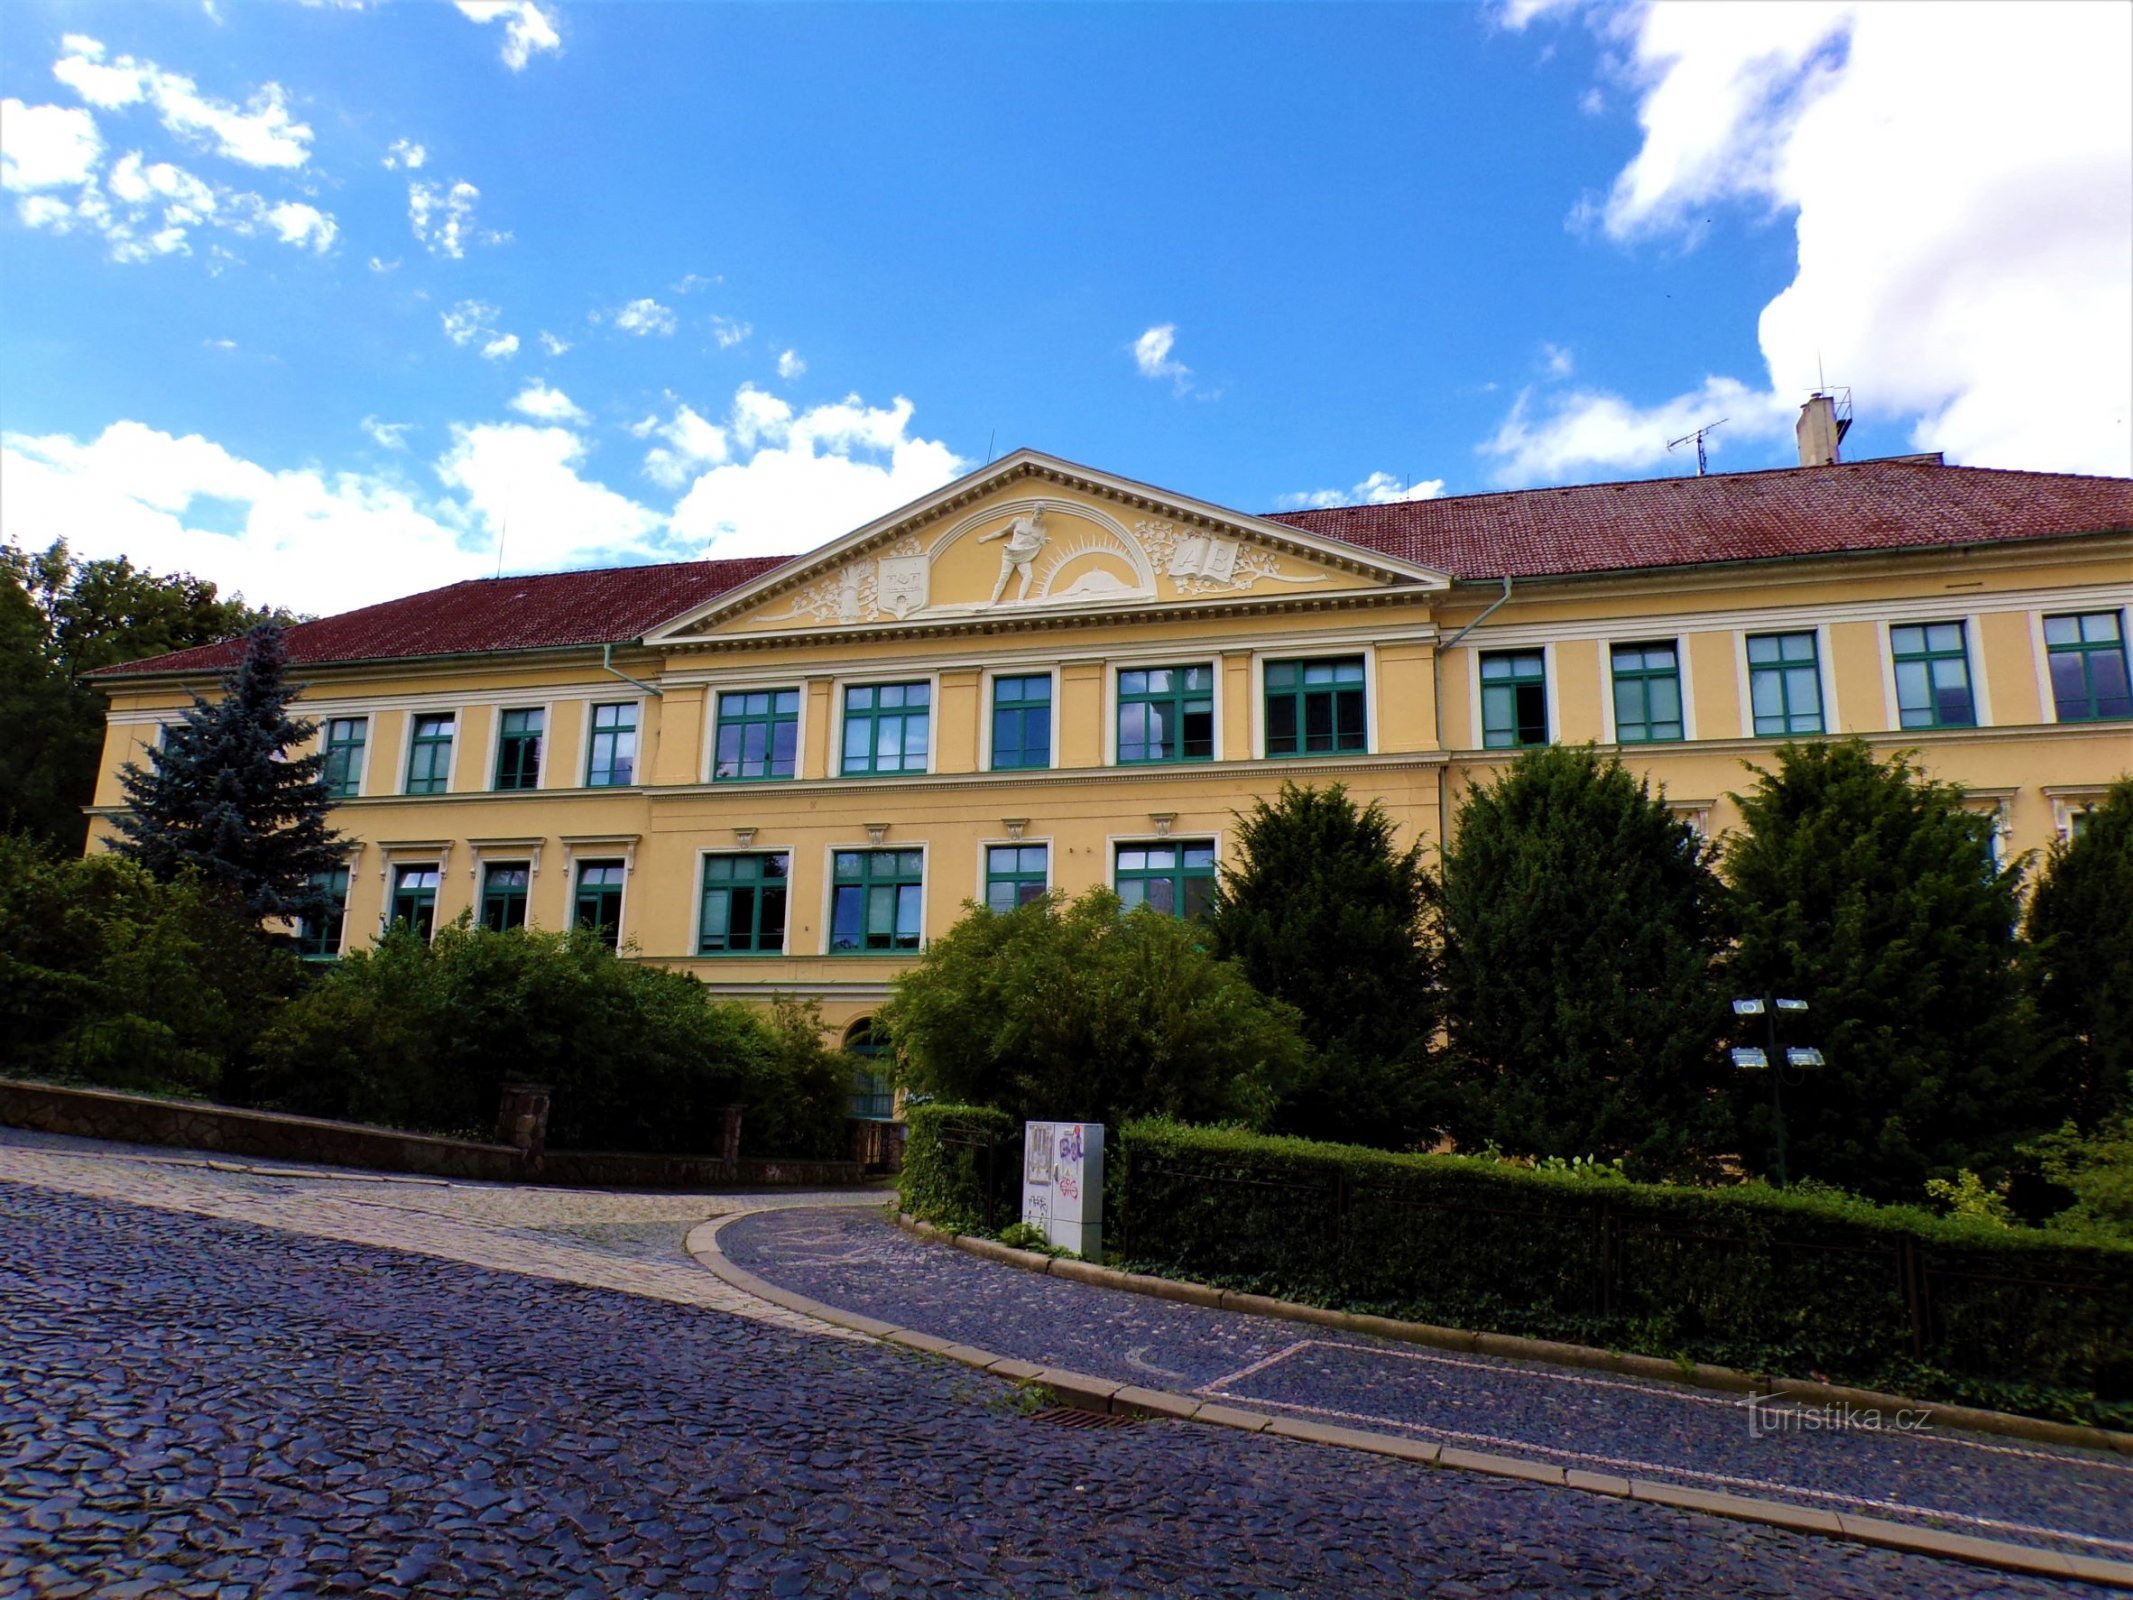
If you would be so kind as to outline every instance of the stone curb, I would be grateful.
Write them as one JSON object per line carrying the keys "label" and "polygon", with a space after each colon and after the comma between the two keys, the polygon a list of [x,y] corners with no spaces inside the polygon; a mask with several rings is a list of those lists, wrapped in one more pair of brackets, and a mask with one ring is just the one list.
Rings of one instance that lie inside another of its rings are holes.
{"label": "stone curb", "polygon": [[[732,1287],[796,1313],[980,1370],[1014,1383],[1044,1388],[1067,1404],[1093,1411],[1169,1418],[1353,1449],[1380,1456],[1640,1501],[2023,1574],[2085,1581],[2133,1591],[2133,1563],[2078,1556],[1771,1501],[1615,1477],[1359,1429],[1276,1417],[1170,1391],[1156,1390],[1001,1356],[849,1312],[772,1285],[726,1258],[716,1242],[721,1228],[753,1212],[737,1212],[696,1225],[684,1245],[698,1263]],[[899,1215],[899,1224],[911,1231],[952,1241],[980,1255],[1042,1273],[1066,1265],[1075,1269],[1059,1276],[1124,1288],[1135,1276],[956,1235]],[[1137,1281],[1176,1291],[1160,1297],[1237,1310],[1290,1304],[1152,1278]],[[1376,1318],[1352,1318],[1336,1327],[1366,1322],[1418,1327]],[[1315,1315],[1294,1320],[1323,1321],[1338,1314],[1296,1306]],[[1428,1330],[1455,1333],[1469,1350],[1477,1336],[1453,1330]]]}
{"label": "stone curb", "polygon": [[1700,1362],[1689,1367],[1669,1360],[1553,1341],[1456,1329],[1319,1307],[1113,1269],[1084,1261],[1013,1248],[991,1239],[958,1234],[901,1213],[897,1223],[907,1231],[1019,1269],[1208,1308],[1237,1311],[1474,1354],[1584,1368],[1735,1393],[1852,1409],[1921,1412],[1929,1423],[1953,1430],[2007,1436],[2031,1442],[2133,1454],[2133,1433],[2051,1421],[1951,1403],[1924,1401],[1877,1391],[1750,1373]]}

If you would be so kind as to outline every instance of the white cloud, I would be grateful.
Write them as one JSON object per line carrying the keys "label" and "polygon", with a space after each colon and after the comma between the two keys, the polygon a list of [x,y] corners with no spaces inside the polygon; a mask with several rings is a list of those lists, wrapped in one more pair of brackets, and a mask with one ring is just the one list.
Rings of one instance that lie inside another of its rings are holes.
{"label": "white cloud", "polygon": [[752,333],[752,324],[715,315],[709,320],[714,339],[720,349],[729,349],[745,341]]}
{"label": "white cloud", "polygon": [[0,187],[19,192],[79,184],[89,181],[101,157],[104,145],[92,115],[83,109],[55,106],[29,106],[15,98],[0,100]]}
{"label": "white cloud", "polygon": [[1754,390],[1732,378],[1713,376],[1695,391],[1643,408],[1608,390],[1582,389],[1538,398],[1531,387],[1521,392],[1499,430],[1479,447],[1483,454],[1497,458],[1497,480],[1509,486],[1562,482],[1658,467],[1669,461],[1668,443],[1721,420],[1725,426],[1707,436],[1707,449],[1717,454],[1731,441],[1789,439],[1795,408],[1786,398]]}
{"label": "white cloud", "polygon": [[619,330],[639,336],[660,335],[671,335],[675,330],[677,323],[674,312],[650,297],[630,301],[613,315],[613,325]]}
{"label": "white cloud", "polygon": [[704,419],[686,404],[680,404],[670,420],[662,425],[655,414],[632,426],[629,431],[640,439],[656,434],[667,442],[648,451],[643,464],[644,473],[666,489],[678,489],[702,468],[727,461],[730,452],[726,430]]}
{"label": "white cloud", "polygon": [[294,168],[308,162],[313,129],[290,116],[285,91],[276,83],[264,83],[243,107],[201,95],[194,80],[127,55],[107,62],[105,46],[91,37],[67,34],[52,73],[90,104],[109,111],[143,103],[154,107],[167,130],[230,159],[254,167]]}
{"label": "white cloud", "polygon": [[539,340],[545,352],[552,357],[558,357],[566,353],[573,347],[571,343],[544,329],[539,334]]}
{"label": "white cloud", "polygon": [[778,376],[783,379],[792,380],[804,375],[807,369],[807,364],[794,349],[788,348],[779,355],[776,365]]}
{"label": "white cloud", "polygon": [[691,272],[685,274],[683,278],[670,286],[672,292],[681,295],[687,295],[703,288],[710,287],[723,281],[722,277],[709,277]]}
{"label": "white cloud", "polygon": [[[1641,149],[1587,214],[1618,240],[1684,234],[1726,201],[1793,216],[1797,258],[1793,282],[1762,310],[1758,330],[1769,390],[1758,400],[1786,418],[1822,379],[1853,386],[1861,415],[1914,419],[1910,443],[1972,465],[2133,474],[2133,186],[2125,181],[2133,160],[2133,8],[2051,0],[1951,8],[1818,2],[1775,5],[1655,5],[1597,24],[1623,35],[1643,133]],[[1549,413],[1585,445],[1558,450],[1517,412],[1491,445],[1508,463],[1589,456],[1607,431],[1602,419],[1640,416],[1639,408],[1602,394]],[[1697,413],[1720,394],[1706,389],[1640,412],[1656,428],[1711,420]],[[1649,458],[1649,446],[1618,442],[1608,466]]]}
{"label": "white cloud", "polygon": [[392,261],[388,262],[381,257],[374,255],[369,258],[368,267],[373,273],[384,274],[398,270],[401,264],[397,258]]}
{"label": "white cloud", "polygon": [[1285,494],[1279,497],[1278,506],[1283,510],[1314,509],[1359,505],[1377,505],[1428,500],[1440,497],[1444,493],[1445,479],[1403,481],[1384,471],[1375,471],[1361,482],[1346,490],[1326,489]]}
{"label": "white cloud", "polygon": [[445,485],[462,491],[469,508],[491,532],[506,531],[506,559],[517,569],[553,570],[597,556],[663,553],[661,540],[665,519],[654,511],[580,475],[586,448],[579,436],[564,428],[507,423],[453,427],[453,446],[436,468]]}
{"label": "white cloud", "polygon": [[951,480],[969,466],[943,443],[911,434],[912,402],[899,396],[888,408],[869,408],[857,397],[797,413],[782,400],[743,384],[728,420],[727,435],[746,455],[702,471],[676,508],[670,523],[675,535],[717,557],[795,553],[848,531]]}
{"label": "white cloud", "polygon": [[480,342],[480,354],[491,360],[505,359],[515,354],[521,346],[517,335],[499,330],[495,324],[501,313],[498,307],[472,299],[459,302],[439,316],[443,330],[452,343],[463,348]]}
{"label": "white cloud", "polygon": [[[466,242],[473,233],[473,212],[481,191],[462,179],[447,186],[418,180],[409,184],[409,220],[413,236],[432,253],[454,259],[464,258]],[[495,242],[491,236],[484,236],[486,242]]]}
{"label": "white cloud", "polygon": [[458,10],[470,20],[484,24],[500,20],[507,23],[500,57],[513,72],[522,71],[534,53],[546,51],[560,51],[561,41],[552,17],[532,0],[456,0]]}
{"label": "white cloud", "polygon": [[372,416],[366,416],[361,423],[364,432],[376,443],[384,448],[398,451],[407,449],[405,435],[414,427],[412,423],[385,423]]}
{"label": "white cloud", "polygon": [[[292,246],[324,255],[339,234],[333,216],[303,202],[270,203],[256,193],[231,190],[167,162],[146,162],[140,152],[128,152],[111,165],[101,183],[92,175],[69,200],[48,194],[29,195],[18,202],[18,212],[26,224],[65,235],[79,227],[104,238],[114,261],[135,262],[192,253],[191,237],[195,229],[212,228],[247,237],[268,235]],[[239,258],[218,246],[210,248],[210,271]]]}
{"label": "white cloud", "polygon": [[1544,340],[1540,348],[1541,363],[1544,371],[1551,378],[1568,377],[1574,369],[1574,360],[1571,350]]}
{"label": "white cloud", "polygon": [[338,233],[337,225],[331,217],[305,202],[283,202],[267,209],[266,218],[282,242],[312,248],[315,253],[324,253],[332,244]]}
{"label": "white cloud", "polygon": [[1152,326],[1135,340],[1131,348],[1136,365],[1142,376],[1152,379],[1171,379],[1181,394],[1189,387],[1192,369],[1170,357],[1175,343],[1176,324]]}
{"label": "white cloud", "polygon": [[481,353],[486,359],[495,360],[506,359],[516,354],[521,345],[517,335],[506,333],[493,336],[484,343]]}
{"label": "white cloud", "polygon": [[586,413],[568,398],[565,392],[548,386],[543,379],[534,378],[509,403],[511,408],[537,420],[582,425],[590,420]]}
{"label": "white cloud", "polygon": [[416,170],[424,166],[427,159],[427,151],[423,145],[405,138],[399,138],[390,145],[382,163],[388,170]]}

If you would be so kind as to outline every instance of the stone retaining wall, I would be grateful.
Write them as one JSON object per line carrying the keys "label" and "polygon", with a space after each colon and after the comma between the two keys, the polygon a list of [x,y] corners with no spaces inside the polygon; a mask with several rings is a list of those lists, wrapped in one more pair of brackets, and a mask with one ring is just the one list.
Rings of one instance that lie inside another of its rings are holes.
{"label": "stone retaining wall", "polygon": [[686,1188],[787,1185],[846,1186],[866,1181],[859,1163],[552,1150],[530,1158],[516,1148],[402,1132],[364,1125],[110,1091],[69,1087],[0,1078],[0,1125],[120,1142],[194,1149],[239,1156],[487,1181],[531,1181],[575,1187]]}

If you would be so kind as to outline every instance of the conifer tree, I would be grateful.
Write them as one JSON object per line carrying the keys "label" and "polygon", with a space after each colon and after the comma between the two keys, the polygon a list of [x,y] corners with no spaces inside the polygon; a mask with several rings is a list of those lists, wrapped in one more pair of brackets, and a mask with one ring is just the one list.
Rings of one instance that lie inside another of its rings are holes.
{"label": "conifer tree", "polygon": [[1517,1154],[1625,1159],[1646,1174],[1689,1169],[1723,1148],[1729,1130],[1719,1047],[1726,1012],[1714,969],[1721,948],[1723,891],[1710,866],[1711,848],[1615,757],[1602,758],[1592,747],[1550,746],[1526,752],[1494,781],[1470,791],[1444,859],[1441,890],[1447,1019],[1452,1064],[1465,1105],[1454,1127],[1464,1142],[1490,1138]]}
{"label": "conifer tree", "polygon": [[[1880,761],[1861,739],[1783,746],[1740,804],[1746,825],[1726,851],[1739,942],[1728,971],[1733,995],[1795,997],[1810,1005],[1789,1041],[1821,1048],[1828,1066],[1787,1075],[1783,1096],[1789,1169],[1879,1198],[1917,1201],[1928,1177],[2001,1171],[2020,1136],[2057,1122],[2043,1078],[2019,1040],[2014,936],[2020,868],[1993,863],[1990,819],[1965,809],[1960,788],[1926,778],[1902,753]],[[1745,1152],[1752,1164],[1770,1159],[1773,1129],[1767,1082],[1759,1074],[1738,1093]]]}
{"label": "conifer tree", "polygon": [[2120,777],[2100,805],[2087,812],[2078,836],[2052,847],[2027,912],[2028,984],[2044,1068],[2054,1089],[2066,1097],[2066,1110],[2085,1132],[2133,1109],[2133,777]]}
{"label": "conifer tree", "polygon": [[324,915],[327,905],[311,878],[342,864],[340,837],[326,825],[331,800],[324,783],[322,755],[288,756],[314,733],[313,724],[290,717],[287,707],[298,691],[285,681],[286,653],[281,628],[270,621],[250,630],[242,662],[223,678],[224,697],[212,704],[199,697],[152,754],[150,771],[129,762],[120,776],[128,807],[114,822],[121,836],[112,847],[162,881],[173,881],[188,871],[254,921]]}
{"label": "conifer tree", "polygon": [[1238,824],[1239,861],[1217,887],[1209,925],[1214,955],[1238,962],[1256,989],[1296,1007],[1316,1057],[1315,1072],[1276,1109],[1274,1129],[1309,1137],[1398,1148],[1427,1136],[1443,1109],[1432,1100],[1427,1055],[1438,1017],[1434,963],[1421,935],[1427,877],[1419,842],[1397,849],[1394,823],[1378,802],[1359,808],[1340,784],[1324,789],[1285,783],[1274,802],[1262,800]]}

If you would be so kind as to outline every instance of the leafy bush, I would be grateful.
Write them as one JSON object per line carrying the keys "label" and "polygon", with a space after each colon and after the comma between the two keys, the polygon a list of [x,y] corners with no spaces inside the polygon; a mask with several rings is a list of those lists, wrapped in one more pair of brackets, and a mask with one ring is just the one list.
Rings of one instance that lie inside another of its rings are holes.
{"label": "leafy bush", "polygon": [[1019,1214],[1020,1164],[1019,1124],[1013,1116],[989,1107],[933,1103],[906,1107],[907,1132],[900,1183],[901,1209],[913,1216],[958,1232],[988,1232]]}
{"label": "leafy bush", "polygon": [[2133,1249],[1764,1185],[1699,1189],[1517,1167],[1485,1158],[1405,1155],[1148,1120],[1125,1127],[1111,1192],[1113,1252],[1140,1268],[1329,1306],[1795,1375],[1816,1371],[1847,1381],[2121,1427],[2133,1422]]}
{"label": "leafy bush", "polygon": [[484,1134],[493,1123],[502,1082],[541,1081],[552,1088],[548,1141],[552,1147],[692,1153],[713,1149],[721,1107],[743,1106],[743,1147],[754,1154],[834,1155],[842,1120],[825,1115],[827,1050],[809,1052],[800,1036],[811,1020],[803,1010],[784,1012],[774,1027],[745,1005],[716,1002],[688,975],[620,959],[589,931],[497,933],[462,921],[427,943],[404,927],[389,932],[374,949],[349,955],[285,1012],[261,1043],[269,1091],[283,1109],[441,1132]]}
{"label": "leafy bush", "polygon": [[976,906],[899,978],[880,1019],[895,1041],[905,1082],[948,1101],[995,1106],[1014,1117],[1107,1123],[1146,1113],[1262,1124],[1282,1092],[1304,1070],[1307,1054],[1292,1010],[1254,990],[1234,963],[1218,961],[1201,948],[1195,926],[1144,908],[1122,917],[1118,897],[1099,887],[1066,906],[1047,895],[1004,914]]}
{"label": "leafy bush", "polygon": [[2025,930],[2028,940],[2027,976],[2038,1042],[2049,1078],[2067,1088],[2070,1114],[2082,1128],[2097,1128],[2133,1110],[2133,777],[2122,777],[2110,788],[2103,803],[2089,812],[2082,835],[2052,847],[2029,905]]}
{"label": "leafy bush", "polygon": [[2039,1159],[2044,1177],[2073,1197],[2073,1204],[2049,1220],[2052,1230],[2107,1238],[2133,1245],[2133,1114],[2128,1114],[2084,1136],[2072,1122],[2025,1145],[2025,1153]]}

